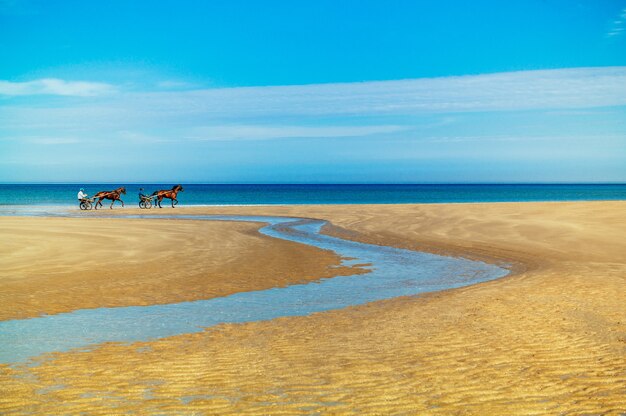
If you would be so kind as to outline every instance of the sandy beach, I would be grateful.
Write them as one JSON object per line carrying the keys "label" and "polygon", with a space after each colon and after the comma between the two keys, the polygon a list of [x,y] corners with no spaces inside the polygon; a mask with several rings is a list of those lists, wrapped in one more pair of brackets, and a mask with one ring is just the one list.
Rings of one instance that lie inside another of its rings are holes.
{"label": "sandy beach", "polygon": [[[42,357],[37,366],[0,366],[0,414],[124,414],[472,414],[625,414],[626,406],[626,202],[577,202],[573,203],[531,203],[229,207],[194,207],[145,211],[141,214],[230,214],[285,215],[324,219],[331,222],[324,232],[347,239],[475,259],[506,265],[513,271],[508,277],[464,288],[411,297],[400,298],[308,316],[237,325],[223,325],[201,332],[134,344],[113,344]],[[359,270],[333,268],[341,261],[334,253],[258,235],[259,224],[184,221],[105,219],[90,211],[84,219],[44,218],[0,218],[0,320],[6,320],[101,306],[143,305],[215,297],[231,293],[280,286]],[[136,209],[119,209],[105,214],[137,214]]]}
{"label": "sandy beach", "polygon": [[0,217],[0,250],[4,254],[0,260],[0,320],[18,319],[87,308],[160,304],[212,298],[244,291],[259,290],[344,274],[358,273],[359,269],[340,267],[340,258],[332,252],[261,236],[257,231],[262,224],[225,222],[183,221],[126,219],[100,219]]}

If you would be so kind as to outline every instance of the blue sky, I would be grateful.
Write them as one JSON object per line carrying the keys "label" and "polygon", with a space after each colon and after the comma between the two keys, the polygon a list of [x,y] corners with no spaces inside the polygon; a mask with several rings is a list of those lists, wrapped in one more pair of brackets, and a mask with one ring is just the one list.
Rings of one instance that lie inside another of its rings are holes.
{"label": "blue sky", "polygon": [[115,182],[306,183],[571,182],[626,182],[626,1],[322,1],[54,1],[0,0],[0,182]]}

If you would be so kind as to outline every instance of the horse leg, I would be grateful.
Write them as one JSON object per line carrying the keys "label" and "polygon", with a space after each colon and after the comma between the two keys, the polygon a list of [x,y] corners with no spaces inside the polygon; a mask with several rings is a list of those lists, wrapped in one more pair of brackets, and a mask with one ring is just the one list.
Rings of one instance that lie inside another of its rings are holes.
{"label": "horse leg", "polygon": [[174,198],[172,202],[172,207],[174,207],[174,205],[177,205],[179,201],[178,200]]}
{"label": "horse leg", "polygon": [[121,199],[121,197],[119,200],[122,204],[123,209],[124,207],[124,203]]}
{"label": "horse leg", "polygon": [[98,204],[102,205],[101,203],[101,199],[98,199],[95,204],[94,209],[97,210],[98,208]]}
{"label": "horse leg", "polygon": [[160,196],[157,199],[157,203],[160,209],[161,207],[162,209],[161,202],[163,198],[164,197]]}
{"label": "horse leg", "polygon": [[115,201],[115,200],[113,197],[110,207],[111,210],[113,207],[113,205]]}

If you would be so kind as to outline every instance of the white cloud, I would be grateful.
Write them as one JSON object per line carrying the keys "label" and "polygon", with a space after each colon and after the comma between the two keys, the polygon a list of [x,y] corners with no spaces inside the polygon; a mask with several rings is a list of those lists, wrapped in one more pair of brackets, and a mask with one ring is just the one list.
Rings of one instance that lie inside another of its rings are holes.
{"label": "white cloud", "polygon": [[623,34],[626,29],[626,7],[621,10],[621,11],[617,19],[613,21],[611,27],[607,33],[607,37],[615,37]]}
{"label": "white cloud", "polygon": [[592,141],[603,141],[606,143],[612,141],[622,142],[626,139],[626,135],[593,135],[585,134],[581,136],[561,136],[557,135],[545,136],[538,136],[526,135],[522,136],[500,135],[493,136],[489,135],[477,136],[466,135],[462,136],[444,136],[424,137],[419,140],[422,142],[447,143],[476,142],[484,143],[495,142],[519,142],[528,143],[540,141],[548,142],[558,140],[564,142],[577,140]]}
{"label": "white cloud", "polygon": [[76,144],[81,142],[80,138],[64,137],[37,137],[35,138],[31,138],[27,139],[27,141],[34,144],[45,145],[57,145]]}
{"label": "white cloud", "polygon": [[165,81],[160,81],[156,83],[157,88],[168,89],[189,89],[194,87],[195,85],[191,83],[183,81],[175,80],[163,80]]}
{"label": "white cloud", "polygon": [[[47,97],[32,97],[17,104],[8,99],[0,104],[0,132],[21,136],[49,135],[55,137],[85,137],[122,142],[172,142],[222,140],[265,140],[285,138],[352,137],[387,134],[400,131],[407,125],[421,135],[426,127],[418,118],[430,117],[429,123],[455,119],[454,113],[540,110],[559,111],[580,111],[591,108],[626,105],[626,67],[603,67],[512,72],[480,75],[369,82],[284,86],[251,87],[149,92],[126,91],[78,102],[57,97],[49,103]],[[111,85],[99,83],[77,83],[59,80],[43,88],[40,80],[27,83],[0,83],[0,94],[32,94],[36,91],[70,95],[95,95],[113,90]]]}
{"label": "white cloud", "polygon": [[[203,118],[236,118],[264,116],[359,114],[412,114],[424,112],[453,112],[507,110],[588,108],[626,104],[626,67],[585,68],[526,71],[476,75],[385,81],[284,86],[247,87],[148,92],[129,92],[111,95],[97,104],[81,105],[74,110],[90,116],[117,113],[125,116],[145,116],[173,118],[197,116]],[[56,79],[44,79],[19,83],[0,81],[0,95],[29,95],[42,94],[90,96],[107,94],[116,90],[113,85],[97,82],[67,81]]]}
{"label": "white cloud", "polygon": [[0,95],[15,96],[38,95],[82,96],[85,97],[103,95],[114,92],[115,88],[109,84],[96,82],[74,81],[68,81],[52,78],[47,78],[24,82],[13,82],[0,80]]}
{"label": "white cloud", "polygon": [[408,126],[384,125],[350,126],[304,126],[277,124],[269,125],[227,124],[229,125],[219,124],[219,125],[193,126],[183,129],[174,138],[162,135],[145,134],[139,131],[132,131],[126,130],[115,132],[113,136],[125,141],[137,143],[165,143],[189,141],[205,142],[212,141],[253,140],[266,140],[296,138],[326,138],[359,137],[399,132],[409,130]]}
{"label": "white cloud", "polygon": [[114,132],[113,136],[120,139],[125,142],[137,143],[144,144],[148,144],[162,142],[166,142],[171,141],[164,137],[159,136],[150,134],[146,134],[140,131],[121,130],[123,131]]}
{"label": "white cloud", "polygon": [[385,125],[363,126],[323,126],[319,127],[311,126],[273,125],[217,125],[199,127],[192,130],[190,135],[183,138],[192,140],[205,141],[232,140],[242,139],[249,140],[260,140],[290,138],[313,138],[336,137],[359,137],[372,135],[399,132],[408,128],[404,126]]}
{"label": "white cloud", "polygon": [[76,137],[59,137],[37,136],[12,136],[0,138],[0,141],[8,141],[25,143],[39,145],[57,145],[74,144],[81,143],[84,139]]}
{"label": "white cloud", "polygon": [[312,116],[346,114],[364,115],[371,114],[413,114],[427,112],[451,112],[507,110],[586,108],[626,104],[626,67],[605,67],[511,72],[481,75],[354,83],[230,88],[133,94],[124,97],[126,106],[145,109],[166,117],[175,117],[196,115],[209,118],[232,117],[263,117],[267,116],[304,115]]}

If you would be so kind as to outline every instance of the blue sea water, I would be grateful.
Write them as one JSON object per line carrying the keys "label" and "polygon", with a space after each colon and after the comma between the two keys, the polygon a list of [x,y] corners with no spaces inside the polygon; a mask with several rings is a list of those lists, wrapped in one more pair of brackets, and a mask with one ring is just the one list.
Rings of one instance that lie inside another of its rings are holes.
{"label": "blue sea water", "polygon": [[[442,184],[422,185],[338,184],[283,185],[277,184],[241,185],[219,184],[184,184],[184,192],[178,196],[181,205],[241,205],[306,204],[370,204],[492,202],[606,200],[626,200],[626,184]],[[172,184],[0,184],[0,205],[75,205],[78,189],[83,186],[90,196],[100,190],[111,190],[123,185],[127,190],[127,194],[121,198],[126,202],[132,205],[137,205],[139,188],[143,187],[147,193],[160,189],[170,189]]]}

